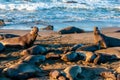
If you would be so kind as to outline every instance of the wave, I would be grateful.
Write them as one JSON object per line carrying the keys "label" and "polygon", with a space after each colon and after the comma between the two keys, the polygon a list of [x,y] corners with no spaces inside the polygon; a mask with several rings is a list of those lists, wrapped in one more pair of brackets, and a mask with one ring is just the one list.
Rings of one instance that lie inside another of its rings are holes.
{"label": "wave", "polygon": [[112,10],[116,9],[114,10],[120,10],[120,6],[119,3],[118,3],[114,1],[113,3],[113,0],[109,1],[111,0],[101,0],[103,1],[99,0],[93,0],[95,1],[91,0],[86,0],[82,1],[84,0],[78,1],[80,0],[73,0],[77,2],[78,3],[65,3],[70,0],[61,0],[63,1],[57,0],[21,0],[23,1],[19,0],[21,1],[17,0],[18,1],[11,0],[10,2],[6,2],[10,0],[8,0],[4,3],[0,3],[0,9],[3,10],[26,10],[31,11],[45,9],[59,8],[63,9],[61,8],[66,9],[66,8],[69,9],[93,9],[100,8],[104,8]]}

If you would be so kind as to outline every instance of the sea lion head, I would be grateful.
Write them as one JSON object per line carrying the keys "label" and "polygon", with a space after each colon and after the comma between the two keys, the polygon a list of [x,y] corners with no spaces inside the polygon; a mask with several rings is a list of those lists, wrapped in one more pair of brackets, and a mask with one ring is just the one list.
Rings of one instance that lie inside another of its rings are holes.
{"label": "sea lion head", "polygon": [[33,34],[38,34],[39,29],[37,29],[39,28],[35,26],[33,27],[32,28],[32,29],[30,33]]}
{"label": "sea lion head", "polygon": [[99,31],[98,27],[94,27],[94,34],[100,34],[100,31]]}

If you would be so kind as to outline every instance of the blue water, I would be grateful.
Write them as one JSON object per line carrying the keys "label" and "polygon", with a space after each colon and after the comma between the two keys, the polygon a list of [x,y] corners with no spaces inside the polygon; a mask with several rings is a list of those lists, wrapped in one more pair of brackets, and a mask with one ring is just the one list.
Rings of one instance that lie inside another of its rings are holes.
{"label": "blue water", "polygon": [[6,26],[4,26],[0,29],[30,29],[30,27],[35,25],[39,27],[40,28],[44,27],[48,25],[53,25],[56,31],[57,30],[69,26],[74,26],[87,30],[92,30],[93,26],[104,27],[120,27],[120,0],[71,0],[76,2],[74,3],[67,3],[68,1],[72,1],[70,0],[0,0],[0,19],[4,19],[6,24]]}

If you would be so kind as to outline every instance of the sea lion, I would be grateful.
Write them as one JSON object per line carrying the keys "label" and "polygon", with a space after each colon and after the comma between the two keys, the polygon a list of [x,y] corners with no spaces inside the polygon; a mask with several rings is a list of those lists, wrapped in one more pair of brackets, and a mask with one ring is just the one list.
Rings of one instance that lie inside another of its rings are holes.
{"label": "sea lion", "polygon": [[70,80],[77,80],[75,79],[79,80],[77,77],[77,75],[81,73],[82,71],[81,67],[77,65],[74,65],[70,66],[64,69],[65,74],[66,72],[66,77]]}
{"label": "sea lion", "polygon": [[98,44],[99,49],[103,48],[107,48],[108,47],[106,41],[105,43],[105,38],[103,34],[102,34],[98,28],[99,27],[94,27],[94,33],[93,31],[94,35],[94,42],[97,46]]}
{"label": "sea lion", "polygon": [[51,25],[46,26],[48,27],[42,28],[40,29],[42,30],[53,30],[55,28]]}
{"label": "sea lion", "polygon": [[30,77],[34,77],[38,75],[42,72],[42,69],[34,65],[28,64],[29,63],[20,62],[22,63],[17,63],[15,64],[10,66],[10,67],[3,69],[3,72],[2,73],[6,76],[8,77],[16,80],[16,79],[19,80],[23,80]]}
{"label": "sea lion", "polygon": [[0,40],[7,39],[8,38],[19,37],[19,35],[12,34],[8,34],[2,33],[0,35]]}
{"label": "sea lion", "polygon": [[81,56],[80,60],[84,60],[86,62],[94,62],[92,61],[96,58],[96,54],[92,52],[88,51],[79,51],[78,54],[80,58]]}
{"label": "sea lion", "polygon": [[46,59],[44,55],[30,55],[26,57],[23,61],[28,63],[31,64],[35,64],[40,63],[44,61],[46,60],[44,59]]}
{"label": "sea lion", "polygon": [[28,33],[22,36],[18,37],[5,39],[0,41],[4,46],[10,46],[14,47],[15,45],[15,47],[19,46],[23,48],[26,48],[31,46],[36,39],[37,35],[38,35],[38,31],[39,31],[37,27],[33,27],[31,31]]}
{"label": "sea lion", "polygon": [[60,71],[56,70],[52,71],[49,73],[50,80],[56,80],[60,74]]}
{"label": "sea lion", "polygon": [[79,59],[77,59],[78,55],[76,52],[72,51],[73,52],[68,52],[65,54],[61,55],[62,57],[60,58],[64,61],[75,61]]}
{"label": "sea lion", "polygon": [[0,52],[4,50],[5,48],[5,47],[1,42],[0,44]]}
{"label": "sea lion", "polygon": [[33,55],[37,55],[44,54],[48,51],[47,50],[44,46],[37,45],[35,45],[31,47],[22,51],[20,54],[21,55],[30,55],[28,54]]}
{"label": "sea lion", "polygon": [[71,27],[67,27],[62,29],[57,32],[61,34],[65,34],[78,33],[83,33],[85,31],[76,27],[70,26]]}

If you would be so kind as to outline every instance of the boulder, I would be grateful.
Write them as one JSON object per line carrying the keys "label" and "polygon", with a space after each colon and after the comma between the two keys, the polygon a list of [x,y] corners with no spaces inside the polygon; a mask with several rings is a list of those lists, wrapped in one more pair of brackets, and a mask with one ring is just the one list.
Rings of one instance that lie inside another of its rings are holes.
{"label": "boulder", "polygon": [[58,33],[62,34],[66,34],[77,33],[83,33],[85,31],[76,27],[73,27],[69,26],[71,27],[67,27],[58,31]]}

